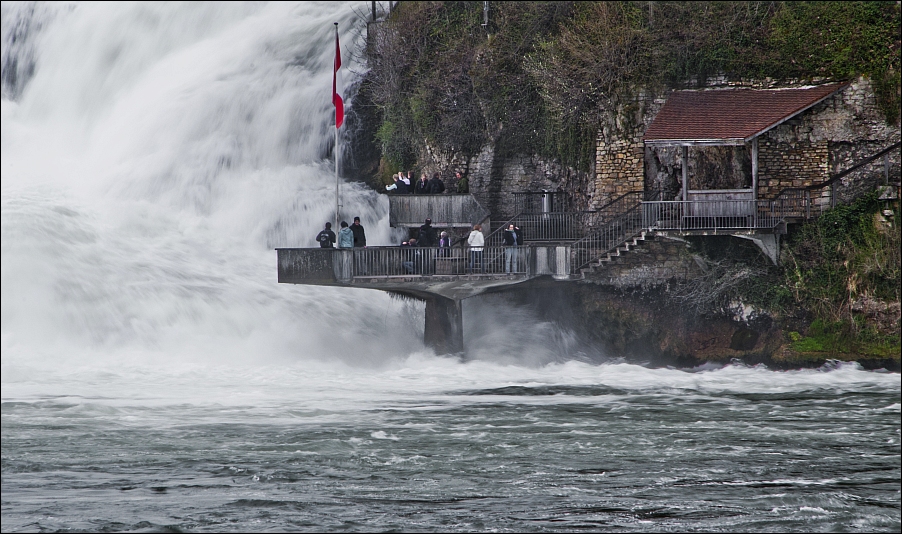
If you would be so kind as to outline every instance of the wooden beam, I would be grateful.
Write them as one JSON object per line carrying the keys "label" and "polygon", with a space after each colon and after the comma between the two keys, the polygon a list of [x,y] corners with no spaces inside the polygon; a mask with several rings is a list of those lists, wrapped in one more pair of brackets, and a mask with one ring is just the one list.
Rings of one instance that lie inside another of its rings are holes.
{"label": "wooden beam", "polygon": [[741,146],[745,145],[747,141],[741,138],[731,138],[727,139],[683,139],[661,140],[644,140],[645,144],[650,146],[661,147],[684,146]]}
{"label": "wooden beam", "polygon": [[683,202],[688,200],[688,146],[683,145],[682,148],[682,154],[681,158],[682,166],[682,190]]}
{"label": "wooden beam", "polygon": [[759,152],[758,147],[758,137],[754,137],[751,142],[751,154],[752,176],[752,182],[751,186],[754,195],[753,199],[758,200],[757,188],[758,180],[758,156]]}

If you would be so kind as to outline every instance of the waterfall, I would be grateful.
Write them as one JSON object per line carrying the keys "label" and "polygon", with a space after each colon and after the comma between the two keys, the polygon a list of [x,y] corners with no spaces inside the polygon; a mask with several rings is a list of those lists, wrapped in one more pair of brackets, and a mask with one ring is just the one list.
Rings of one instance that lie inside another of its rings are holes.
{"label": "waterfall", "polygon": [[[331,102],[334,22],[338,22],[344,57],[343,80],[348,86],[364,67],[357,60],[363,19],[350,3],[314,2],[280,3],[170,3],[3,4],[2,199],[2,320],[4,364],[44,356],[51,359],[169,359],[340,358],[356,364],[421,349],[421,318],[381,292],[277,285],[274,247],[315,246],[314,236],[332,216],[335,203],[333,110]],[[384,198],[353,182],[342,183],[343,218],[362,217],[370,245],[394,244]]]}
{"label": "waterfall", "polygon": [[[62,365],[195,364],[335,361],[355,367],[379,366],[429,351],[422,345],[424,304],[394,299],[380,291],[276,284],[276,247],[313,247],[315,235],[333,215],[335,202],[333,109],[331,95],[335,21],[339,23],[343,58],[340,81],[348,111],[354,107],[353,85],[366,70],[361,58],[368,4],[324,2],[266,3],[4,3],[2,7],[2,338],[4,378],[23,365],[44,370]],[[495,298],[464,302],[470,357],[532,365],[560,359],[576,345],[573,336],[537,319],[530,309],[513,309]],[[342,219],[361,216],[370,246],[400,243],[404,231],[390,228],[386,198],[350,179],[341,184]]]}

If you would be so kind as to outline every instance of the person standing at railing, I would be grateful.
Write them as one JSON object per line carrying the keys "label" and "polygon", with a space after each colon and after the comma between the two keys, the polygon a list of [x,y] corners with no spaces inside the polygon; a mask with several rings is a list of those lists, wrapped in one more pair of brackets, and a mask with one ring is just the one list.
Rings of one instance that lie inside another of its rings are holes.
{"label": "person standing at railing", "polygon": [[341,221],[340,225],[341,228],[338,234],[338,248],[353,248],[354,244],[354,236],[353,232],[349,227],[347,221]]}
{"label": "person standing at railing", "polygon": [[483,259],[483,250],[485,238],[483,234],[481,225],[475,224],[467,239],[470,249],[470,254],[469,271],[474,274],[478,268],[480,272],[484,272]]}
{"label": "person standing at railing", "polygon": [[461,172],[456,172],[456,180],[455,191],[460,194],[464,194],[468,193],[468,179],[462,176]]}
{"label": "person standing at railing", "polygon": [[400,178],[403,176],[400,172],[396,175],[392,176],[394,183],[386,187],[386,192],[393,191],[397,194],[408,194],[408,188],[405,182]]}
{"label": "person standing at railing", "polygon": [[405,184],[407,188],[406,193],[414,193],[412,188],[415,183],[414,173],[410,169],[405,177],[403,174],[400,175],[401,179]]}
{"label": "person standing at railing", "polygon": [[438,254],[439,257],[451,257],[451,239],[446,231],[442,231],[440,235],[438,246],[439,247]]}
{"label": "person standing at railing", "polygon": [[519,247],[523,242],[521,229],[510,223],[507,229],[503,231],[502,240],[505,247],[504,251],[505,261],[505,273],[519,272]]}
{"label": "person standing at railing", "polygon": [[333,248],[333,245],[336,241],[336,237],[335,233],[331,229],[331,222],[326,222],[323,230],[317,234],[316,241],[319,242],[321,248]]}
{"label": "person standing at railing", "polygon": [[366,247],[366,239],[364,227],[361,225],[359,217],[354,217],[354,222],[350,227],[353,233],[354,239],[354,247]]}
{"label": "person standing at railing", "polygon": [[406,249],[402,263],[402,268],[409,274],[417,274],[419,270],[418,268],[420,251],[416,250],[416,247],[418,247],[416,238],[412,238],[408,241],[404,242],[399,246]]}
{"label": "person standing at railing", "polygon": [[427,218],[422,226],[420,226],[418,234],[418,240],[419,246],[426,247],[432,247],[437,245],[436,231],[434,227],[432,227],[432,222],[431,218]]}
{"label": "person standing at railing", "polygon": [[446,188],[444,182],[442,181],[439,173],[435,172],[430,180],[426,186],[426,194],[440,194],[444,193]]}

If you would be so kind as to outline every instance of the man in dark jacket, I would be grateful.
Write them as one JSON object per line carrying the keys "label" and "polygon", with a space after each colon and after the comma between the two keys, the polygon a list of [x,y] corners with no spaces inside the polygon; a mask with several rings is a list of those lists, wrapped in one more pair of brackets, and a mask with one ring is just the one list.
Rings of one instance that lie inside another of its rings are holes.
{"label": "man in dark jacket", "polygon": [[506,273],[514,273],[519,272],[519,248],[523,243],[523,237],[521,229],[511,223],[504,231],[502,237],[504,247],[504,261]]}
{"label": "man in dark jacket", "polygon": [[402,268],[409,274],[418,274],[421,266],[421,252],[417,250],[418,244],[416,238],[411,238],[410,240],[401,244],[401,247],[407,249],[402,258]]}
{"label": "man in dark jacket", "polygon": [[429,181],[428,181],[425,173],[423,173],[420,178],[414,185],[414,190],[412,191],[416,194],[427,194],[429,187]]}
{"label": "man in dark jacket", "polygon": [[419,246],[424,247],[432,247],[437,245],[436,230],[431,226],[432,222],[431,218],[426,218],[424,224],[419,228],[418,239]]}
{"label": "man in dark jacket", "polygon": [[319,242],[321,248],[333,248],[333,245],[336,241],[336,237],[335,233],[331,229],[331,222],[326,222],[325,227],[316,237],[316,241]]}
{"label": "man in dark jacket", "polygon": [[408,194],[409,190],[407,184],[402,178],[402,174],[399,173],[395,182],[396,186],[395,192],[398,194]]}
{"label": "man in dark jacket", "polygon": [[436,172],[428,183],[426,187],[428,194],[440,194],[445,191],[445,187],[444,183],[441,179],[439,173]]}
{"label": "man in dark jacket", "polygon": [[366,247],[366,240],[364,228],[360,223],[360,217],[354,217],[354,222],[350,227],[354,235],[354,247]]}

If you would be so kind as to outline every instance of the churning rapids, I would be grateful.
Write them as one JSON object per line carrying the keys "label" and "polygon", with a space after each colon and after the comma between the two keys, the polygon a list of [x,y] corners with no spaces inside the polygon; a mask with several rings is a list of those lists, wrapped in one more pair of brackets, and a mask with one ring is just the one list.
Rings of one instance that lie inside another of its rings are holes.
{"label": "churning rapids", "polygon": [[[369,3],[2,3],[2,531],[571,531],[575,530],[900,531],[900,375],[865,371],[850,363],[788,373],[738,366],[686,370],[648,369],[587,348],[562,326],[544,323],[529,309],[510,309],[501,298],[464,301],[468,362],[436,356],[422,346],[423,306],[374,291],[277,285],[275,246],[309,246],[334,206],[331,86],[334,24],[340,22],[346,106],[353,108],[353,84],[365,67],[357,56]],[[396,244],[384,198],[350,181],[341,187],[345,217],[361,216],[371,244]]]}

